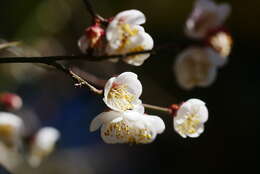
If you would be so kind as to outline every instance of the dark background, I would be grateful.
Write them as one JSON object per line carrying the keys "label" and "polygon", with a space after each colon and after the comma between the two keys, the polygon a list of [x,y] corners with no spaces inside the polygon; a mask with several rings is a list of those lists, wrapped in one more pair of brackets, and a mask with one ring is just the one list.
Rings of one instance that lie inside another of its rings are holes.
{"label": "dark background", "polygon": [[[38,125],[49,125],[57,127],[63,134],[56,153],[38,169],[20,169],[17,173],[70,173],[135,173],[214,173],[239,172],[256,173],[256,129],[258,109],[257,102],[259,86],[259,33],[260,1],[229,0],[216,2],[229,2],[232,7],[232,13],[226,23],[234,38],[234,46],[227,65],[219,70],[217,79],[213,85],[207,88],[199,88],[189,91],[182,90],[176,82],[172,69],[174,58],[181,51],[177,49],[175,55],[171,54],[156,55],[151,58],[141,67],[133,67],[120,63],[115,65],[107,62],[98,63],[79,63],[82,70],[90,72],[105,79],[112,75],[126,71],[132,71],[138,73],[143,83],[144,92],[142,98],[144,102],[163,106],[193,98],[199,98],[206,102],[210,113],[205,132],[197,139],[183,139],[173,131],[172,118],[157,112],[150,112],[162,116],[166,124],[166,131],[151,144],[147,145],[108,145],[103,143],[98,133],[89,133],[88,128],[90,120],[104,109],[101,98],[95,97],[86,90],[73,88],[71,81],[61,73],[53,71],[44,71],[31,78],[32,72],[22,71],[26,77],[17,77],[6,71],[0,75],[1,80],[0,85],[1,91],[18,92],[24,99],[25,106],[34,112],[40,120]],[[90,17],[86,11],[81,0],[2,0],[0,8],[0,37],[9,40],[20,40],[42,53],[42,55],[69,55],[79,53],[76,43],[85,27],[90,23]],[[143,11],[147,17],[146,29],[153,37],[157,45],[164,43],[179,43],[186,39],[183,33],[183,27],[186,19],[191,11],[193,2],[192,0],[181,1],[177,0],[133,0],[129,1],[121,0],[92,0],[96,9],[103,17],[110,17],[120,11],[134,8]],[[16,70],[25,65],[18,64],[9,68]],[[87,166],[92,170],[84,169],[80,170],[82,166]],[[76,155],[68,155],[63,158],[68,152]],[[68,170],[61,169],[68,165]]]}

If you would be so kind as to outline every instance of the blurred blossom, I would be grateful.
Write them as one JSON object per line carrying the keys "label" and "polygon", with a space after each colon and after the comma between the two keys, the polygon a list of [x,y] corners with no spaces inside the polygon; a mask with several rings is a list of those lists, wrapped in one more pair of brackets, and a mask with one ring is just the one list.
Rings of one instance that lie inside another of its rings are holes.
{"label": "blurred blossom", "polygon": [[17,110],[21,108],[23,104],[21,97],[15,94],[11,93],[0,93],[0,105],[3,105],[4,108],[8,110]]}
{"label": "blurred blossom", "polygon": [[[140,25],[145,23],[146,19],[143,13],[137,10],[129,10],[118,13],[109,24],[106,32],[106,37],[108,41],[107,53],[112,55],[115,54],[123,54],[131,52],[135,52],[140,51],[149,50],[153,48],[153,40],[151,36],[145,32],[144,28]],[[145,60],[151,55],[149,54],[143,54],[141,55],[130,56],[124,59],[126,63],[138,66],[142,65]]]}
{"label": "blurred blossom", "polygon": [[136,74],[131,72],[125,72],[119,75],[120,76],[110,78],[107,82],[104,89],[104,97],[103,99],[106,105],[111,109],[117,111],[123,111],[136,109],[141,104],[141,100],[138,98],[141,96],[142,90],[142,85],[138,79]]}
{"label": "blurred blossom", "polygon": [[219,54],[219,58],[217,59],[218,58],[214,59],[219,62],[215,62],[220,66],[224,65],[227,61],[228,57],[230,54],[232,48],[233,42],[232,38],[230,34],[224,31],[220,31],[215,33],[214,34],[209,36],[207,41],[209,45],[213,48],[216,53]]}
{"label": "blurred blossom", "polygon": [[173,68],[176,76],[177,81],[180,86],[185,89],[191,89],[195,87],[206,87],[212,84],[214,81],[216,77],[217,70],[217,66],[214,59],[216,59],[219,57],[212,56],[214,52],[212,53],[213,50],[211,48],[195,47],[190,47],[182,52],[177,58]]}
{"label": "blurred blossom", "polygon": [[120,143],[138,143],[136,144],[143,143],[141,144],[151,143],[155,139],[157,134],[159,134],[163,132],[165,128],[164,122],[162,121],[160,117],[147,115],[143,113],[134,111],[119,112],[113,111],[104,112],[97,116],[91,123],[90,127],[90,131],[96,131],[101,125],[101,136],[104,142],[111,144]]}
{"label": "blurred blossom", "polygon": [[33,167],[38,167],[43,159],[44,158],[48,156],[49,154],[53,152],[54,148],[54,147],[60,136],[60,134],[58,130],[54,128],[50,127],[44,127],[39,130],[35,136],[30,149],[29,164]]}
{"label": "blurred blossom", "polygon": [[10,171],[12,172],[13,171],[22,163],[22,156],[17,152],[19,151],[16,151],[5,146],[7,145],[3,144],[0,140],[0,163]]}
{"label": "blurred blossom", "polygon": [[204,130],[204,124],[208,119],[208,112],[207,107],[206,107],[204,102],[198,99],[189,99],[189,100],[183,103],[178,110],[175,117],[174,118],[173,122],[175,131],[180,134],[184,139],[188,136],[194,138],[198,137]]}
{"label": "blurred blossom", "polygon": [[103,55],[104,53],[106,42],[104,37],[105,33],[104,29],[100,26],[101,25],[97,23],[92,26],[88,27],[85,31],[85,33],[79,40],[78,44],[81,51],[83,53],[91,52],[94,55]]}
{"label": "blurred blossom", "polygon": [[23,122],[21,118],[16,115],[6,112],[0,112],[0,141],[6,145],[8,147],[14,149],[18,148],[18,147],[20,144],[21,139],[20,139],[23,134],[24,123]]}
{"label": "blurred blossom", "polygon": [[200,39],[205,38],[209,31],[221,26],[229,15],[231,11],[231,8],[229,4],[225,3],[219,4],[219,5],[210,0],[197,0],[194,5],[193,11],[192,12],[189,18],[186,23],[185,29],[186,35],[192,38]]}

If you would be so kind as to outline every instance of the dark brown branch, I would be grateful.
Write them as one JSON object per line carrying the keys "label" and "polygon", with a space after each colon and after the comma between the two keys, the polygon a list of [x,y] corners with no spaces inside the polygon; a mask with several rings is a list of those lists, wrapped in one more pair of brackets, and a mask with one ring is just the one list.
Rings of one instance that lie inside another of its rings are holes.
{"label": "dark brown branch", "polygon": [[99,20],[102,22],[107,22],[104,18],[99,15],[94,9],[90,1],[91,0],[83,0],[84,3],[87,9],[87,10],[90,14],[94,22],[98,19]]}
{"label": "dark brown branch", "polygon": [[95,61],[100,61],[109,59],[114,58],[124,58],[130,56],[138,55],[142,54],[151,53],[151,54],[155,53],[155,50],[144,50],[146,51],[133,52],[124,54],[116,55],[111,55],[97,56],[87,55],[81,54],[83,55],[62,56],[57,56],[39,57],[1,57],[0,59],[0,63],[45,63],[45,64],[49,62],[65,60],[76,60]]}

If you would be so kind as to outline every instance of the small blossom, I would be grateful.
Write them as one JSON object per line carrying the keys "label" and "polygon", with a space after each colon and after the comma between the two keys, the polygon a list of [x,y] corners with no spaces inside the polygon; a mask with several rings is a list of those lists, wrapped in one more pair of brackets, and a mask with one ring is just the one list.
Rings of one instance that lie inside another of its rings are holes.
{"label": "small blossom", "polygon": [[94,55],[100,55],[104,54],[106,44],[105,39],[105,32],[103,28],[98,23],[94,25],[89,27],[85,30],[85,34],[80,38],[78,44],[81,51],[83,53],[91,52]]}
{"label": "small blossom", "polygon": [[119,75],[120,76],[110,78],[107,82],[104,89],[104,97],[103,99],[106,105],[113,110],[122,112],[128,110],[134,110],[139,106],[141,102],[139,98],[142,92],[142,86],[135,73],[129,72],[125,72]]}
{"label": "small blossom", "polygon": [[230,5],[225,3],[219,4],[219,5],[210,0],[197,0],[195,3],[194,8],[189,18],[186,23],[185,30],[186,34],[190,37],[199,39],[203,38],[207,35],[210,30],[220,27],[223,23],[230,13],[231,9]]}
{"label": "small blossom", "polygon": [[50,127],[44,127],[39,130],[35,136],[35,138],[32,143],[31,146],[30,152],[29,163],[32,167],[38,167],[43,159],[45,157],[52,153],[54,149],[54,147],[60,136],[60,134],[58,130],[54,128]]}
{"label": "small blossom", "polygon": [[165,128],[164,122],[160,118],[156,116],[147,115],[136,111],[128,111],[124,112],[110,111],[108,112],[104,112],[97,116],[91,123],[90,127],[90,131],[94,131],[101,127],[101,136],[104,142],[111,144],[120,143],[137,143],[135,144],[143,143],[141,144],[151,143],[155,139],[157,134],[159,134],[163,132]]}
{"label": "small blossom", "polygon": [[207,107],[206,107],[204,102],[198,99],[190,99],[182,104],[178,110],[175,117],[174,118],[173,122],[175,131],[180,134],[184,139],[188,136],[194,138],[199,136],[204,130],[204,124],[208,119],[208,112]]}
{"label": "small blossom", "polygon": [[5,109],[10,110],[17,110],[21,108],[23,103],[21,97],[18,96],[18,95],[10,93],[1,93],[0,96],[0,105],[3,105]]}
{"label": "small blossom", "polygon": [[2,141],[6,146],[11,148],[19,146],[20,142],[20,138],[22,134],[23,130],[23,122],[21,118],[11,113],[5,112],[0,112],[0,141]]}
{"label": "small blossom", "polygon": [[180,86],[185,89],[191,89],[195,87],[206,87],[212,84],[214,81],[216,77],[217,70],[217,66],[214,59],[218,59],[216,57],[211,54],[213,54],[211,49],[209,48],[191,47],[182,52],[177,58],[176,63],[175,61],[174,69],[177,81]]}
{"label": "small blossom", "polygon": [[[143,13],[137,10],[128,10],[118,13],[109,24],[106,31],[106,36],[108,43],[107,49],[106,50],[108,55],[122,54],[147,50],[153,49],[153,40],[151,36],[145,32],[144,28],[139,25],[143,24],[146,20]],[[138,66],[142,65],[145,60],[151,55],[149,54],[141,54],[137,55],[126,57],[128,58],[123,59],[126,63]]]}
{"label": "small blossom", "polygon": [[209,46],[213,48],[213,50],[219,55],[215,55],[215,64],[217,64],[219,66],[223,66],[227,61],[228,57],[230,54],[232,48],[233,42],[232,38],[230,34],[224,31],[217,31],[219,32],[214,32],[214,33],[208,36],[208,38],[207,42]]}

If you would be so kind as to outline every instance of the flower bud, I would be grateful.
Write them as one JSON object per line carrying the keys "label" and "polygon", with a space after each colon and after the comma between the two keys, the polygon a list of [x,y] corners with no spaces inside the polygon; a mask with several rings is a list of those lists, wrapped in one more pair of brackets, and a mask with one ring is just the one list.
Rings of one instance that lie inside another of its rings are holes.
{"label": "flower bud", "polygon": [[0,104],[5,108],[3,109],[12,110],[17,110],[21,108],[23,103],[21,97],[18,96],[18,95],[11,93],[3,93],[1,94],[0,95]]}

